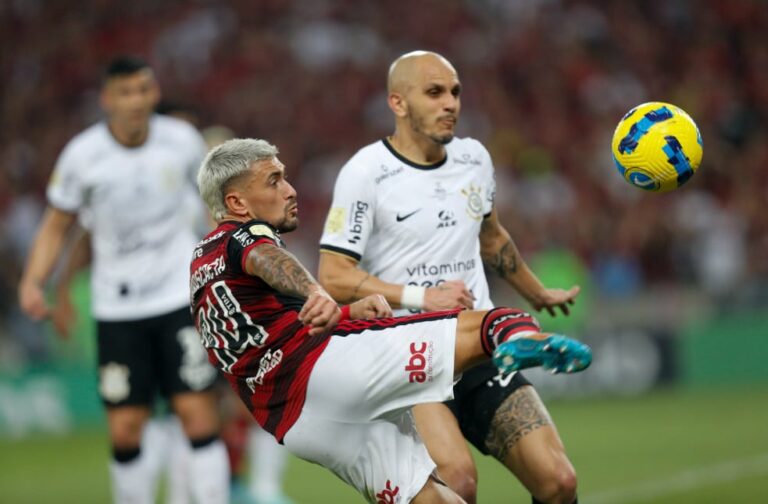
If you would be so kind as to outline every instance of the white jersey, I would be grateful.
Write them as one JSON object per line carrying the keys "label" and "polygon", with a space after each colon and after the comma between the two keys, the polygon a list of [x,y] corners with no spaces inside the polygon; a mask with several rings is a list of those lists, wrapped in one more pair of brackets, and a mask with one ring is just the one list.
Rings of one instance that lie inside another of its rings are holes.
{"label": "white jersey", "polygon": [[98,320],[134,320],[162,314],[187,306],[189,301],[189,262],[199,237],[195,227],[203,211],[195,183],[196,173],[207,149],[203,139],[193,127],[184,121],[164,116],[153,116],[150,121],[149,134],[145,144],[131,149],[117,142],[104,122],[93,125],[71,140],[60,155],[47,190],[49,204],[60,210],[79,214],[81,222],[90,230],[92,247],[92,312]]}
{"label": "white jersey", "polygon": [[336,181],[332,206],[327,218],[320,246],[322,251],[342,254],[359,261],[361,268],[386,282],[433,287],[447,280],[463,280],[474,295],[476,309],[492,308],[480,254],[479,234],[482,220],[492,212],[495,189],[494,171],[490,156],[482,144],[472,138],[455,138],[446,146],[447,158],[432,165],[418,165],[399,155],[385,139],[367,146],[355,154],[342,169]]}

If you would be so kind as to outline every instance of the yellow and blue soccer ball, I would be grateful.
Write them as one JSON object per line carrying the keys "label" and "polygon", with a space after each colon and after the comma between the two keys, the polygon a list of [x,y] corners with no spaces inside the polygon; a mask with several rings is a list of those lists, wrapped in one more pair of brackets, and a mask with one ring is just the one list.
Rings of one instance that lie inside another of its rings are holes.
{"label": "yellow and blue soccer ball", "polygon": [[685,111],[674,105],[661,102],[649,102],[634,107],[621,119],[613,135],[612,146],[613,159],[616,167],[627,182],[646,191],[664,192],[679,188],[694,175],[701,163],[703,152],[702,138],[694,121]]}

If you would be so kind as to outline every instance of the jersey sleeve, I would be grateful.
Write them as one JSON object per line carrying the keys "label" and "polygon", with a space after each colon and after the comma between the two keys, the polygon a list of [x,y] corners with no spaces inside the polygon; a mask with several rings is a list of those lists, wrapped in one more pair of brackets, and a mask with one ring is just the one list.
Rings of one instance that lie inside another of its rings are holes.
{"label": "jersey sleeve", "polygon": [[58,159],[48,183],[46,194],[49,204],[57,209],[69,212],[77,212],[83,204],[84,198],[84,188],[80,171],[82,164],[79,159],[76,146],[70,143],[64,149]]}
{"label": "jersey sleeve", "polygon": [[485,193],[483,196],[483,214],[484,218],[489,217],[493,210],[495,201],[496,185],[495,171],[490,154],[484,146],[478,142],[479,145],[482,152],[482,157],[483,161],[482,166],[483,171],[482,175],[483,179],[483,186],[485,189]]}
{"label": "jersey sleeve", "polygon": [[320,244],[321,251],[340,254],[359,261],[363,255],[368,241],[373,230],[375,201],[374,181],[369,175],[365,165],[353,158],[341,170],[335,184],[332,204],[327,216]]}
{"label": "jersey sleeve", "polygon": [[272,226],[265,222],[253,220],[242,225],[236,230],[232,234],[227,245],[227,254],[229,262],[241,270],[246,272],[245,261],[250,251],[259,245],[267,243],[275,245],[282,248],[283,245],[278,233]]}

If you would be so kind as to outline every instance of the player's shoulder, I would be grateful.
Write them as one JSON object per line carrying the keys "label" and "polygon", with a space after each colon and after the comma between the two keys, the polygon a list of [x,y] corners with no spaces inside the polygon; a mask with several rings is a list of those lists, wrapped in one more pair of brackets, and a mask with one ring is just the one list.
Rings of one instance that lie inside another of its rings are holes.
{"label": "player's shoulder", "polygon": [[101,148],[108,144],[111,140],[107,123],[101,121],[87,127],[71,139],[64,148],[65,151],[83,152]]}
{"label": "player's shoulder", "polygon": [[88,127],[73,137],[65,146],[61,155],[74,156],[87,156],[104,148],[108,148],[112,140],[105,122],[101,121],[94,124]]}
{"label": "player's shoulder", "polygon": [[474,138],[470,137],[456,137],[446,146],[449,154],[464,156],[463,155],[487,157],[489,155],[487,149],[481,142]]}
{"label": "player's shoulder", "polygon": [[202,141],[202,136],[195,127],[188,122],[174,117],[163,115],[154,115],[151,119],[151,123],[152,133],[156,135],[158,139],[164,142],[179,142],[183,143],[192,140],[198,140]]}
{"label": "player's shoulder", "polygon": [[349,159],[341,169],[346,173],[367,174],[382,164],[388,152],[383,142],[380,140],[364,146],[353,155]]}
{"label": "player's shoulder", "polygon": [[455,167],[457,164],[463,169],[470,169],[484,173],[492,174],[493,170],[493,164],[489,152],[481,142],[473,138],[469,137],[460,138],[456,137],[447,145],[447,153]]}
{"label": "player's shoulder", "polygon": [[224,229],[225,233],[224,239],[230,256],[236,258],[242,257],[243,252],[258,244],[269,243],[280,248],[286,248],[278,230],[266,221],[256,220],[257,219],[242,223],[237,223]]}

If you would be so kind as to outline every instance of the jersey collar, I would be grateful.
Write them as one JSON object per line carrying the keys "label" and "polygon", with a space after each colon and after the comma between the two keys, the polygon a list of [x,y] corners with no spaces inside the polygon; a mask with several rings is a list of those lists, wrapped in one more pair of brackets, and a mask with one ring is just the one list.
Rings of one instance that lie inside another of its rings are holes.
{"label": "jersey collar", "polygon": [[399,154],[385,137],[382,141],[385,146],[397,159],[411,167],[422,170],[429,170],[438,168],[445,164],[448,158],[447,151],[445,157],[437,162],[429,164],[422,164],[416,163]]}

